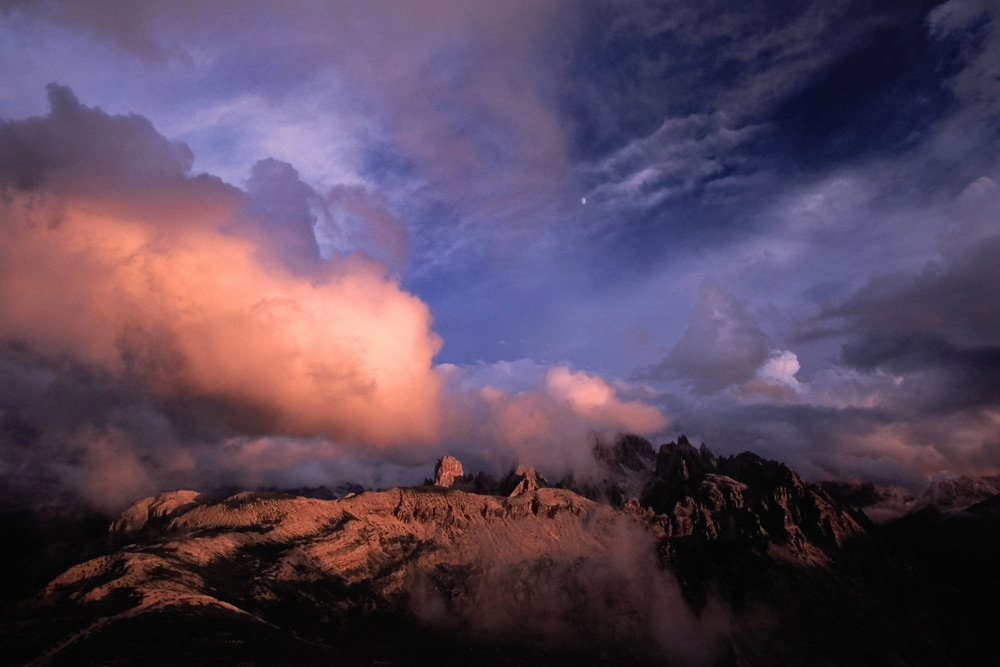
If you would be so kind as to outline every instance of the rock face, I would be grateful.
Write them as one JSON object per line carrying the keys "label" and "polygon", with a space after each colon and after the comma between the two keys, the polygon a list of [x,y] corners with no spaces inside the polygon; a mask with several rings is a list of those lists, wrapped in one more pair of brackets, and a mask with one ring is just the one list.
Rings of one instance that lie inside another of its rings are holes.
{"label": "rock face", "polygon": [[512,497],[518,496],[528,492],[536,491],[540,488],[545,488],[550,486],[547,481],[534,467],[522,465],[518,465],[515,469],[511,471],[499,485],[498,489],[499,493]]}
{"label": "rock face", "polygon": [[437,461],[435,468],[433,485],[447,488],[452,486],[456,478],[460,478],[464,475],[461,463],[456,459],[450,456],[445,456]]}
{"label": "rock face", "polygon": [[806,484],[788,465],[766,460],[750,452],[718,460],[703,447],[697,450],[685,441],[663,446],[658,454],[656,477],[642,503],[669,518],[670,536],[710,540],[716,539],[757,544],[775,557],[813,565],[824,564],[848,541],[863,534],[864,530],[850,514],[817,486]]}
{"label": "rock face", "polygon": [[813,565],[825,564],[846,542],[865,532],[848,510],[835,501],[818,486],[806,484],[789,466],[748,453],[718,459],[704,444],[696,448],[683,436],[655,451],[649,442],[633,435],[618,439],[614,446],[597,445],[594,458],[603,466],[604,474],[596,484],[580,484],[572,480],[569,487],[587,496],[621,506],[631,497],[660,517],[667,535],[675,539],[714,540],[752,544],[778,559]]}
{"label": "rock face", "polygon": [[124,511],[112,524],[110,528],[111,533],[123,534],[137,532],[150,527],[165,524],[170,518],[191,508],[197,503],[200,493],[188,490],[180,490],[161,494],[138,501]]}
{"label": "rock face", "polygon": [[956,513],[999,494],[1000,494],[1000,477],[976,477],[962,476],[959,477],[931,483],[925,491],[916,498],[910,511],[916,511],[926,507],[933,507],[945,513]]}

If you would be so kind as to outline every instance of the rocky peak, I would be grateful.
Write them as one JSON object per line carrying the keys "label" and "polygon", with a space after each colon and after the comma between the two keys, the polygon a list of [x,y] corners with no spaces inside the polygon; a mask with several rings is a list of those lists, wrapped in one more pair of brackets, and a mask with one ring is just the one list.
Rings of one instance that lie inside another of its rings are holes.
{"label": "rocky peak", "polygon": [[848,539],[864,531],[846,509],[833,500],[820,488],[807,484],[787,465],[749,453],[717,459],[704,445],[696,449],[682,436],[676,443],[670,443],[660,448],[655,476],[642,500],[643,504],[665,517],[668,532],[672,537],[700,540],[739,540],[757,544],[779,558],[809,564],[821,564]]}
{"label": "rocky peak", "polygon": [[684,435],[680,435],[677,441],[662,445],[656,457],[656,476],[668,483],[678,483],[693,476],[714,473],[717,469],[717,459],[703,443],[700,448],[695,448]]}
{"label": "rocky peak", "polygon": [[595,445],[593,451],[595,459],[606,467],[613,471],[644,471],[649,469],[655,460],[655,453],[652,445],[648,440],[635,435],[627,434],[619,437],[613,447],[600,442]]}
{"label": "rocky peak", "polygon": [[165,525],[172,517],[181,513],[199,502],[200,493],[189,490],[179,490],[161,494],[138,501],[128,508],[110,525],[109,533],[128,533],[137,532],[151,526]]}
{"label": "rocky peak", "polygon": [[910,511],[916,499],[909,490],[899,486],[884,486],[869,482],[846,482],[829,480],[820,483],[821,488],[830,496],[842,504],[859,512],[877,524],[883,524],[901,517]]}
{"label": "rocky peak", "polygon": [[786,464],[766,459],[749,452],[744,452],[735,456],[722,458],[718,462],[718,473],[729,476],[755,488],[765,488],[784,487],[798,489],[805,487],[805,482]]}
{"label": "rocky peak", "polygon": [[[508,473],[514,495],[503,498],[501,485],[487,476],[462,475],[445,458],[437,464],[436,481],[451,467],[450,490],[425,486],[364,493],[341,500],[316,500],[272,492],[245,492],[212,502],[189,490],[163,494],[134,503],[114,524],[129,537],[59,575],[29,603],[18,603],[1,629],[9,664],[110,664],[158,661],[173,646],[184,648],[170,663],[255,664],[465,664],[471,655],[486,655],[491,665],[568,664],[600,658],[602,664],[710,664],[752,666],[775,664],[864,664],[872,655],[887,656],[901,664],[978,664],[988,652],[992,617],[981,613],[996,597],[995,567],[1000,495],[968,509],[964,516],[898,524],[854,550],[836,547],[860,530],[840,504],[781,464],[748,455],[720,459],[680,442],[660,450],[673,455],[687,476],[671,487],[656,510],[631,497],[617,510],[591,502],[567,490],[540,488],[545,480],[527,465]],[[661,636],[695,636],[698,643],[664,646],[665,656],[645,652]],[[953,661],[938,647],[964,646],[969,640],[981,642]],[[491,489],[488,494],[463,491],[473,485]],[[654,474],[627,469],[636,479]]]}
{"label": "rocky peak", "polygon": [[518,465],[515,469],[511,471],[500,485],[500,492],[512,497],[521,495],[527,492],[535,491],[540,488],[545,488],[550,486],[546,479],[533,467],[524,465]]}
{"label": "rocky peak", "polygon": [[435,486],[446,487],[451,487],[456,479],[462,477],[464,473],[461,463],[453,457],[449,456],[445,456],[436,462],[433,483]]}
{"label": "rocky peak", "polygon": [[695,448],[683,434],[675,441],[661,446],[656,456],[655,474],[646,487],[644,497],[646,504],[652,506],[663,506],[673,495],[675,490],[689,479],[718,472],[718,463],[716,458],[703,443],[700,448]]}
{"label": "rocky peak", "polygon": [[972,477],[964,476],[933,482],[918,496],[910,510],[914,511],[927,507],[934,507],[946,514],[956,513],[1000,493],[1000,477]]}

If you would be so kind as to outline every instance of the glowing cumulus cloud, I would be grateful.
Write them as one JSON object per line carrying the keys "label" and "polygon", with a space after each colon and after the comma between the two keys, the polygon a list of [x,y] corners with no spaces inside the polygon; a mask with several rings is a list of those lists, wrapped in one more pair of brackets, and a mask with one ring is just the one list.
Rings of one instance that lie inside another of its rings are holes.
{"label": "glowing cumulus cloud", "polygon": [[251,242],[197,225],[180,226],[165,234],[142,219],[125,219],[83,210],[86,203],[71,203],[58,212],[58,225],[43,225],[23,215],[24,204],[7,203],[0,261],[0,306],[6,314],[0,325],[3,338],[28,340],[44,355],[67,354],[118,375],[129,374],[153,395],[213,397],[241,409],[232,411],[264,427],[299,435],[317,433],[377,445],[409,440],[425,442],[435,438],[439,380],[430,367],[441,341],[430,331],[430,315],[424,304],[385,278],[382,266],[361,257],[348,257],[308,280],[297,278],[276,265],[260,266]]}

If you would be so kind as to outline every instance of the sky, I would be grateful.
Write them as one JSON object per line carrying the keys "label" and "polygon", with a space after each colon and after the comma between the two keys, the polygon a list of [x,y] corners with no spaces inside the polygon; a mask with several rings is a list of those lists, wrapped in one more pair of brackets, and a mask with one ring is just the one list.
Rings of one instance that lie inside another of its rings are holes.
{"label": "sky", "polygon": [[683,434],[723,455],[749,450],[788,462],[808,479],[866,480],[914,487],[945,476],[1000,473],[1000,7],[998,0],[793,2],[515,0],[491,4],[446,1],[0,0],[0,474],[6,497],[73,497],[110,509],[158,490],[219,485],[319,485],[350,479],[374,486],[419,481],[445,452],[492,473],[522,461],[555,476],[587,467],[593,439],[633,431],[660,444]]}

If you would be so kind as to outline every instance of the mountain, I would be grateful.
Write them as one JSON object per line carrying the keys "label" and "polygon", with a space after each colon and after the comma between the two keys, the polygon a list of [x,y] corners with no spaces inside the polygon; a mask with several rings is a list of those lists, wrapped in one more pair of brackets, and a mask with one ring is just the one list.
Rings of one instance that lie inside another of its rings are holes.
{"label": "mountain", "polygon": [[[221,665],[333,664],[658,665],[921,665],[982,664],[995,616],[981,611],[1000,587],[993,563],[1000,554],[1000,501],[995,497],[956,514],[918,512],[881,527],[800,477],[789,466],[748,453],[722,458],[681,438],[656,450],[646,440],[630,436],[594,449],[595,469],[551,484],[530,466],[517,467],[501,479],[463,472],[460,462],[447,456],[424,486],[356,493],[334,500],[271,491],[237,493],[221,499],[181,490],[140,500],[112,521],[101,539],[81,531],[79,557],[33,591],[12,591],[0,612],[0,665],[202,664]],[[31,570],[31,559],[19,558],[10,566]]]}
{"label": "mountain", "polygon": [[863,511],[873,522],[886,523],[912,513],[928,509],[946,514],[954,515],[976,504],[1000,494],[1000,476],[985,476],[973,477],[962,476],[932,482],[917,496],[898,486],[881,486],[870,482],[852,483],[826,481],[819,484],[824,491],[845,505]]}
{"label": "mountain", "polygon": [[915,497],[911,492],[902,487],[881,485],[870,482],[847,482],[828,480],[820,483],[821,488],[844,505],[862,512],[872,521],[881,524],[896,520],[910,512],[914,507]]}
{"label": "mountain", "polygon": [[977,477],[962,476],[955,478],[932,482],[925,491],[916,498],[910,511],[916,511],[926,507],[933,507],[945,513],[956,513],[995,496],[1000,493],[1000,477]]}

